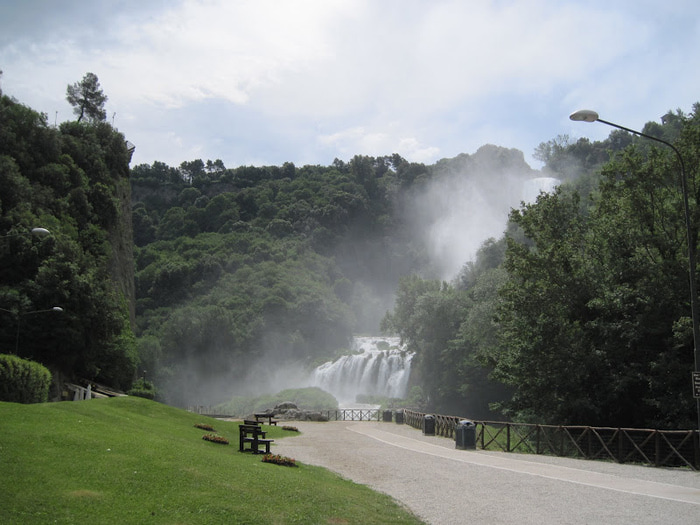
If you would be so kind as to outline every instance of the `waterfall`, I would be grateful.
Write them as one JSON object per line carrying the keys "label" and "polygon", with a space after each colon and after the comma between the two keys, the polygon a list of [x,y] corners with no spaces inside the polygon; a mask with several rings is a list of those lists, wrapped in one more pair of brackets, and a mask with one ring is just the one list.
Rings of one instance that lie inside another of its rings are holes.
{"label": "waterfall", "polygon": [[540,192],[552,193],[561,182],[559,179],[550,177],[538,177],[526,181],[523,185],[522,190],[522,200],[528,203],[535,203]]}
{"label": "waterfall", "polygon": [[334,361],[325,363],[315,369],[311,375],[310,383],[332,394],[342,406],[354,403],[358,394],[371,395],[383,397],[401,398],[405,397],[413,354],[400,347],[399,337],[354,337],[353,344],[355,354],[343,356]]}

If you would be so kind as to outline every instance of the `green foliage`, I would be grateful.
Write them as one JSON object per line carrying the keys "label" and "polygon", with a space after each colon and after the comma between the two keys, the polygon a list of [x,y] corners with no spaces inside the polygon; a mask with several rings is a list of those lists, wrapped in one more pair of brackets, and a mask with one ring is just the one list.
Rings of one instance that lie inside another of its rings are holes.
{"label": "green foliage", "polygon": [[[131,239],[128,217],[123,216],[124,203],[128,201],[128,154],[123,136],[106,123],[64,123],[58,129],[48,126],[45,117],[7,97],[1,97],[0,106],[0,235],[7,236],[0,245],[0,300],[1,316],[14,322],[0,322],[0,346],[13,348],[18,334],[18,356],[34,359],[69,379],[93,380],[118,388],[128,388],[133,378],[138,357],[129,314],[133,290]],[[36,238],[30,232],[36,226],[48,228],[50,236]],[[50,309],[59,305],[64,311],[57,314]]]}
{"label": "green foliage", "polygon": [[153,400],[155,399],[157,394],[154,386],[152,382],[148,381],[143,378],[140,378],[133,382],[131,389],[128,390],[127,394],[131,396],[135,396]]}
{"label": "green foliage", "polygon": [[78,123],[85,117],[87,121],[96,122],[104,121],[106,118],[104,107],[107,97],[100,88],[100,84],[97,76],[93,73],[86,73],[82,80],[67,87],[66,100],[73,106],[74,112],[78,117]]}
{"label": "green foliage", "polygon": [[[501,351],[495,355],[495,375],[516,389],[512,401],[503,405],[513,417],[545,423],[668,428],[687,428],[694,425],[695,416],[688,378],[693,367],[693,344],[691,331],[682,328],[689,313],[686,238],[678,180],[678,167],[674,153],[637,139],[620,140],[619,134],[612,136],[615,144],[630,144],[602,169],[601,182],[592,200],[582,207],[578,193],[567,190],[543,197],[511,215],[512,220],[521,230],[527,240],[509,239],[506,264],[509,275],[500,309]],[[651,127],[669,139],[682,132],[676,143],[690,166],[698,164],[697,117],[679,117],[666,126]],[[698,216],[693,213],[691,238],[697,242]],[[698,174],[694,168],[688,175],[694,181]]]}
{"label": "green foliage", "polygon": [[412,362],[412,376],[419,377],[420,384],[412,387],[406,406],[418,406],[448,414],[463,414],[482,419],[492,417],[489,404],[506,399],[506,390],[488,377],[494,365],[492,359],[498,327],[493,320],[498,303],[498,291],[504,280],[504,275],[498,268],[502,251],[494,240],[487,240],[479,251],[475,262],[467,264],[454,284],[421,279],[417,276],[401,279],[397,294],[394,312],[385,317],[382,324],[383,330],[398,333],[409,349],[417,353]]}
{"label": "green foliage", "polygon": [[[163,523],[209,524],[214,523],[306,523],[343,522],[368,524],[405,523],[417,524],[421,522],[386,496],[344,479],[322,468],[299,463],[295,470],[262,463],[259,456],[238,453],[234,447],[218,446],[203,440],[202,431],[194,426],[202,417],[137,397],[121,397],[88,401],[29,405],[0,403],[3,456],[12,460],[3,462],[3,472],[0,478],[0,514],[6,523],[38,524],[91,522],[128,524]],[[233,444],[238,442],[238,422],[216,421],[217,432]],[[266,426],[267,435],[277,442],[296,433]]]}
{"label": "green foliage", "polygon": [[[394,188],[397,175],[384,160],[358,157],[355,171],[339,163],[327,168],[317,166],[247,167],[226,170],[222,164],[192,161],[175,170],[161,164],[135,167],[132,173],[134,231],[139,247],[136,251],[136,289],[139,336],[158,340],[159,353],[141,357],[168,401],[182,406],[220,402],[207,393],[211,386],[196,387],[192,377],[223,384],[218,395],[228,397],[256,364],[272,360],[278,368],[293,362],[308,366],[319,359],[326,360],[340,348],[347,348],[353,332],[377,332],[379,315],[384,313],[393,284],[401,273],[422,263],[409,247],[392,241],[399,220],[388,220],[397,195],[380,187]],[[182,380],[194,387],[183,391]],[[391,161],[410,165],[397,156]],[[374,198],[368,197],[367,186],[373,189]]]}
{"label": "green foliage", "polygon": [[40,364],[32,361],[25,360],[13,355],[0,354],[0,401],[20,403],[40,403],[48,401],[48,395],[52,376],[48,369]]}
{"label": "green foliage", "polygon": [[[679,166],[673,152],[623,132],[614,131],[606,141],[593,143],[583,139],[574,143],[564,136],[539,146],[537,156],[548,164],[544,171],[568,181],[556,192],[512,212],[506,239],[486,241],[474,262],[467,263],[453,284],[411,277],[401,280],[395,310],[384,319],[383,328],[398,332],[411,350],[415,351],[413,382],[425,389],[427,409],[486,418],[484,403],[512,418],[540,423],[669,428],[694,427],[696,416],[688,378],[693,366],[693,341],[689,316],[688,269],[686,234],[678,175]],[[700,162],[700,107],[696,105],[692,115],[667,114],[662,124],[647,125],[644,131],[675,143],[689,167],[690,189],[697,188]],[[697,245],[699,215],[692,210],[691,237]],[[698,194],[690,194],[693,210],[697,205]]]}

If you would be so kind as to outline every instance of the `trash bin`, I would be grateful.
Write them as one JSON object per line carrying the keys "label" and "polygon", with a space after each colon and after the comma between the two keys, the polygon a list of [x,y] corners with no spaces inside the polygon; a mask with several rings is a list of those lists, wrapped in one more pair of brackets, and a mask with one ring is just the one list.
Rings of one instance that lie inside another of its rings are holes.
{"label": "trash bin", "polygon": [[430,415],[425,415],[422,424],[423,435],[435,435],[435,421],[434,416]]}
{"label": "trash bin", "polygon": [[456,448],[461,450],[472,449],[476,449],[476,427],[475,423],[469,420],[460,420],[455,427],[455,434]]}
{"label": "trash bin", "polygon": [[403,424],[404,422],[404,414],[403,410],[399,410],[395,412],[395,423],[398,424]]}
{"label": "trash bin", "polygon": [[392,420],[392,411],[390,410],[386,410],[384,411],[383,412],[383,422],[391,422]]}

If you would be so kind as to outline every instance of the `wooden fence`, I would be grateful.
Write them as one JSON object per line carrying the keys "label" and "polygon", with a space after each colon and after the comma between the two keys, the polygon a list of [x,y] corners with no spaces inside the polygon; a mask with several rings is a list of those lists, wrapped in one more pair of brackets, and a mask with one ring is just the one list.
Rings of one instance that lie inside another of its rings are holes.
{"label": "wooden fence", "polygon": [[[596,460],[611,460],[621,463],[636,463],[652,465],[658,467],[685,467],[700,471],[700,445],[697,430],[666,431],[662,430],[576,426],[560,426],[484,421],[475,421],[477,444],[484,450],[541,454]],[[465,418],[431,414],[435,419],[435,435],[453,438],[456,424]],[[410,426],[420,429],[427,414],[404,409],[404,422]]]}

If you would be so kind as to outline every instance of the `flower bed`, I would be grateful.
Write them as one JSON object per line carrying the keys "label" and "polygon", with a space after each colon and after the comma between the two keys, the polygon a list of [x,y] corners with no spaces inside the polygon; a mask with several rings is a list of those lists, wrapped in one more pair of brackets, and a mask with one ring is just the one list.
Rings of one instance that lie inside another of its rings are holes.
{"label": "flower bed", "polygon": [[273,463],[279,465],[285,466],[296,467],[295,459],[284,456],[278,455],[269,454],[265,454],[262,459],[263,462],[269,463]]}
{"label": "flower bed", "polygon": [[230,443],[229,442],[226,438],[212,434],[205,434],[202,439],[215,443],[228,445]]}
{"label": "flower bed", "polygon": [[198,423],[193,426],[196,428],[204,430],[211,432],[215,432],[215,430],[212,426],[207,424]]}
{"label": "flower bed", "polygon": [[298,428],[291,426],[283,426],[282,429],[283,430],[297,432],[299,432]]}

